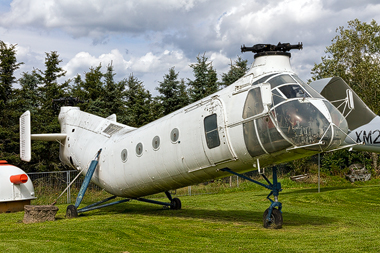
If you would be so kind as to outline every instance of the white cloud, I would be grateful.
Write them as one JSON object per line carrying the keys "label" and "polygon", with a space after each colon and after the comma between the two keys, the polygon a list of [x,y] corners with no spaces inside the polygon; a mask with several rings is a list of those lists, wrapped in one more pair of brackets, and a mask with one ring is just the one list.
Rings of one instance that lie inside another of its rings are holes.
{"label": "white cloud", "polygon": [[[131,57],[127,60],[118,49],[112,49],[109,53],[98,56],[91,55],[89,52],[79,52],[66,64],[62,67],[67,71],[66,77],[71,78],[79,74],[83,75],[84,73],[89,71],[91,67],[96,67],[101,64],[104,73],[105,67],[112,63],[114,70],[117,75],[116,78],[120,80],[127,77],[132,73],[144,82],[144,76],[150,76],[154,72],[158,77],[162,77],[171,67],[175,67],[176,71],[185,72],[190,71],[189,60],[185,58],[182,52],[165,50],[163,53],[155,54],[153,52],[149,52],[140,57]],[[154,83],[160,80],[155,79],[147,81],[147,85],[150,90],[154,89]]]}
{"label": "white cloud", "polygon": [[149,31],[162,31],[168,28],[176,25],[172,18],[178,19],[186,13],[190,12],[196,4],[204,1],[200,0],[183,0],[179,1],[175,0],[155,1],[144,0],[118,1],[113,1],[93,0],[89,1],[67,0],[63,1],[45,0],[14,0],[11,5],[11,11],[7,13],[3,14],[0,24],[5,27],[18,27],[22,26],[37,27],[45,29],[61,29],[71,34],[75,37],[79,37],[88,36],[97,40],[111,34],[120,32],[134,34]]}
{"label": "white cloud", "polygon": [[[197,55],[205,53],[213,63],[219,74],[229,69],[230,57],[233,61],[240,52],[240,47],[243,43],[249,46],[257,43],[304,42],[305,49],[292,57],[293,66],[307,78],[307,73],[315,62],[319,62],[325,47],[331,44],[331,40],[335,35],[335,29],[340,26],[347,26],[347,21],[357,18],[362,21],[369,22],[374,18],[380,19],[380,3],[376,0],[364,0],[359,2],[352,0],[252,0],[235,1],[225,0],[140,0],[118,1],[88,0],[67,0],[63,1],[43,0],[13,0],[10,8],[4,8],[0,22],[0,39],[19,45],[18,59],[26,63],[21,69],[43,68],[45,52],[57,51],[63,61],[63,65],[70,75],[83,74],[92,66],[106,66],[112,62],[118,77],[126,77],[132,72],[143,81],[152,85],[162,78],[169,68],[175,66],[177,71],[187,77],[190,72],[189,63],[194,62]],[[244,54],[242,58],[253,60],[253,54]]]}

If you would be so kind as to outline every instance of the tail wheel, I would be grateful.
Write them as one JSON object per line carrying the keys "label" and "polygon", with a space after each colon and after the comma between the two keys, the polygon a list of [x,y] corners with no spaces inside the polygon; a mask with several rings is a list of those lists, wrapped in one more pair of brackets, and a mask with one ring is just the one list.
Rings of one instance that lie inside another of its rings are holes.
{"label": "tail wheel", "polygon": [[283,223],[283,219],[281,211],[275,208],[272,209],[272,212],[270,218],[272,219],[269,221],[267,220],[267,216],[269,212],[269,208],[264,212],[263,219],[263,223],[265,228],[270,228],[279,229],[282,227]]}
{"label": "tail wheel", "polygon": [[176,198],[173,198],[171,202],[171,204],[170,208],[174,210],[178,210],[181,209],[181,203],[180,199]]}
{"label": "tail wheel", "polygon": [[69,205],[67,208],[66,213],[66,217],[69,218],[77,218],[78,216],[77,208],[73,205]]}

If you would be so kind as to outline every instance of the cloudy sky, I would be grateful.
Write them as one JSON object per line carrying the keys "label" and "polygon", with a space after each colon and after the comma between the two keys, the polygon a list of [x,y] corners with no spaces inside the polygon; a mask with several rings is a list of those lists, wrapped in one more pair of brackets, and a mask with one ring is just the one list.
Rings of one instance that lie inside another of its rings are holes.
{"label": "cloudy sky", "polygon": [[45,52],[57,51],[63,61],[61,65],[67,72],[67,78],[82,74],[101,63],[104,67],[112,62],[115,69],[117,81],[127,77],[132,73],[144,82],[145,87],[155,94],[154,89],[171,67],[175,66],[180,78],[193,77],[189,64],[194,63],[197,55],[205,53],[212,62],[219,74],[228,71],[230,60],[234,60],[238,55],[252,62],[253,58],[252,53],[240,54],[240,47],[243,43],[248,46],[259,43],[269,43],[288,42],[294,44],[302,41],[305,49],[292,53],[292,65],[296,72],[305,80],[310,78],[310,71],[314,63],[320,62],[320,58],[336,33],[336,27],[347,26],[347,21],[357,18],[361,21],[369,22],[373,19],[380,23],[380,4],[378,0],[195,0],[32,0],[0,0],[0,40],[12,44],[17,44],[17,60],[25,63],[16,74],[30,71],[34,68],[44,69]]}

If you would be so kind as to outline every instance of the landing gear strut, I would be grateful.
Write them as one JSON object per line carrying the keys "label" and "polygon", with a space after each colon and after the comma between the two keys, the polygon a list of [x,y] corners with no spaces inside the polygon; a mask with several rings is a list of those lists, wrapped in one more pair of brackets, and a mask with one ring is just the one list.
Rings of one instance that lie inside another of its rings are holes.
{"label": "landing gear strut", "polygon": [[171,194],[167,191],[165,193],[168,198],[170,201],[170,208],[174,210],[178,210],[181,209],[181,203],[180,199],[176,198],[172,198]]}
{"label": "landing gear strut", "polygon": [[[274,228],[278,229],[282,227],[283,223],[282,213],[281,208],[282,210],[282,204],[278,200],[279,192],[282,191],[281,184],[277,182],[277,169],[273,166],[273,183],[271,183],[267,177],[263,174],[261,174],[266,181],[267,181],[268,185],[262,183],[254,180],[241,174],[235,172],[228,168],[221,169],[221,171],[225,171],[238,176],[271,190],[271,191],[267,198],[271,203],[270,207],[264,212],[263,219],[263,224],[265,228]],[[274,201],[269,197],[272,195],[274,196]]]}
{"label": "landing gear strut", "polygon": [[181,209],[181,201],[177,198],[172,198],[171,194],[167,190],[165,193],[171,203],[162,202],[149,199],[141,198],[129,198],[105,204],[102,204],[116,198],[116,196],[113,196],[80,209],[78,208],[82,200],[87,189],[91,179],[97,166],[98,162],[97,160],[100,154],[101,148],[97,154],[95,159],[91,161],[91,163],[85,177],[76,200],[75,205],[70,205],[67,207],[66,216],[68,218],[74,218],[78,217],[78,214],[81,213],[113,205],[129,201],[132,199],[144,202],[161,205],[169,207],[175,210]]}

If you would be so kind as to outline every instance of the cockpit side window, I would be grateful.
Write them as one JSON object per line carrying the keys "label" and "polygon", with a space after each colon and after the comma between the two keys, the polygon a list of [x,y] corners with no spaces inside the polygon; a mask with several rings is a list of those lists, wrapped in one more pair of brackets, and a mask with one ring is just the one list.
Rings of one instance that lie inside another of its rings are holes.
{"label": "cockpit side window", "polygon": [[259,83],[264,83],[266,80],[274,75],[278,74],[276,73],[272,73],[274,74],[267,75],[259,79],[252,83],[252,85],[261,84]]}
{"label": "cockpit side window", "polygon": [[302,86],[296,85],[287,85],[277,88],[288,98],[293,98],[306,97],[310,97],[309,94],[304,91],[301,87]]}
{"label": "cockpit side window", "polygon": [[312,97],[317,98],[323,98],[322,96],[309,85],[302,81],[302,79],[301,79],[296,75],[292,75],[293,78],[304,88],[305,88],[305,89]]}
{"label": "cockpit side window", "polygon": [[287,83],[296,83],[294,79],[289,75],[288,74],[284,74],[275,77],[267,81],[267,82],[271,84],[271,87],[272,89],[279,85]]}
{"label": "cockpit side window", "polygon": [[273,89],[272,91],[273,97],[273,104],[276,105],[286,100],[283,96],[282,93],[281,95],[277,89]]}
{"label": "cockpit side window", "polygon": [[248,92],[243,111],[243,116],[242,114],[243,119],[245,119],[256,115],[262,113],[264,109],[261,96],[261,92],[260,87],[257,87],[252,89]]}

